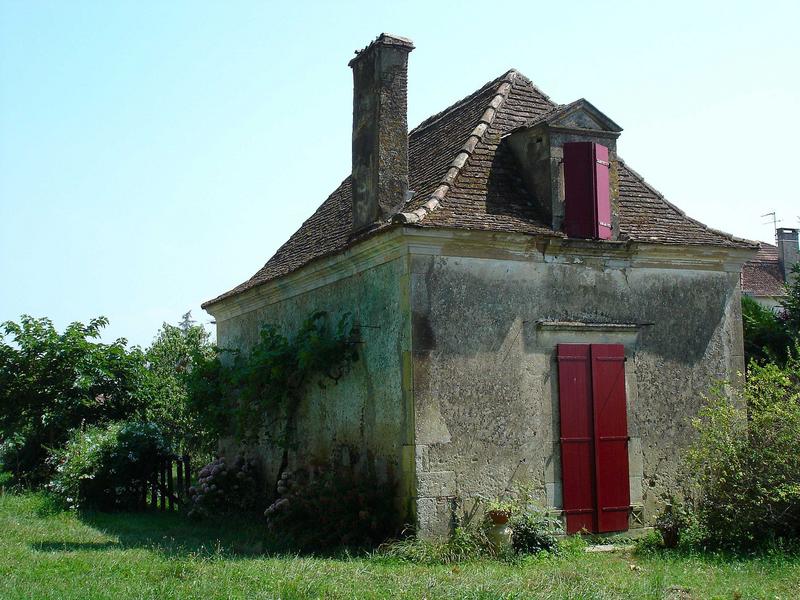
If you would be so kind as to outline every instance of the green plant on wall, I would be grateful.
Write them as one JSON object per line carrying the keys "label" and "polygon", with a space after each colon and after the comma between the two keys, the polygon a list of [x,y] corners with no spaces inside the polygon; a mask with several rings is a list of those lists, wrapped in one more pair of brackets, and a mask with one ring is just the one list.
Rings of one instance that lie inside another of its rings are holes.
{"label": "green plant on wall", "polygon": [[294,438],[297,410],[309,386],[315,383],[323,387],[326,381],[338,381],[358,359],[356,332],[352,317],[349,313],[341,317],[336,326],[331,326],[327,312],[317,311],[304,320],[294,335],[287,338],[276,326],[269,324],[262,326],[258,343],[247,353],[234,352],[231,360],[226,363],[220,360],[219,353],[195,369],[191,386],[192,404],[207,417],[207,425],[214,428],[220,436],[233,435],[242,442],[253,443],[261,433],[278,431],[277,435],[273,434],[272,441],[284,447],[284,462],[288,448],[297,442]]}

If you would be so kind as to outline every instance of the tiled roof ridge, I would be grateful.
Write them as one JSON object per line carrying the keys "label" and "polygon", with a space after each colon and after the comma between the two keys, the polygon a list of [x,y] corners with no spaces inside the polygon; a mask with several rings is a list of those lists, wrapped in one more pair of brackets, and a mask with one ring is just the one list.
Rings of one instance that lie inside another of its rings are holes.
{"label": "tiled roof ridge", "polygon": [[[505,101],[512,88],[512,84],[520,74],[515,69],[511,69],[494,82],[499,81],[494,94],[477,125],[470,134],[459,152],[451,163],[447,171],[440,181],[438,186],[430,195],[427,201],[419,208],[410,212],[401,212],[394,216],[392,220],[397,223],[417,223],[439,206],[486,132],[493,122],[498,111]],[[417,127],[415,131],[433,124],[439,118],[461,104],[463,100],[452,107],[427,120]]]}
{"label": "tiled roof ridge", "polygon": [[713,228],[687,215],[684,211],[668,200],[661,193],[645,180],[643,176],[633,169],[619,156],[617,156],[619,163],[624,167],[644,186],[660,200],[681,216],[703,229],[733,242],[747,244],[754,248],[758,247],[758,242],[744,238],[739,237],[724,231]]}

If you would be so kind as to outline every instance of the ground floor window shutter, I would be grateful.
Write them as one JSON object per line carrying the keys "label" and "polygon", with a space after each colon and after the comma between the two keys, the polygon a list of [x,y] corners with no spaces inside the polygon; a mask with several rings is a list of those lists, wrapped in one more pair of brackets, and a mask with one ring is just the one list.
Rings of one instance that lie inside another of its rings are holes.
{"label": "ground floor window shutter", "polygon": [[561,430],[560,434],[563,507],[566,517],[567,533],[574,533],[583,529],[596,531],[596,518],[594,436],[590,351],[590,345],[560,344],[558,350],[560,416]]}
{"label": "ground floor window shutter", "polygon": [[630,504],[628,461],[628,441],[624,362],[624,346],[615,344],[560,344],[557,349],[559,386],[560,428],[563,507],[569,534],[585,529],[594,533],[627,530]]}

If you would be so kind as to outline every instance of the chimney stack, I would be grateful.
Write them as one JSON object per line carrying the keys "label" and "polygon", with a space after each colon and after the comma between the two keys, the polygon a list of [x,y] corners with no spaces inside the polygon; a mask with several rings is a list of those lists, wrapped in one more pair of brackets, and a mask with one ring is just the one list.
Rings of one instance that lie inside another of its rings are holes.
{"label": "chimney stack", "polygon": [[800,262],[800,250],[798,246],[798,229],[790,228],[778,228],[776,231],[776,237],[778,249],[779,263],[784,276],[784,281],[788,284],[790,283],[791,269],[794,264]]}
{"label": "chimney stack", "polygon": [[415,48],[409,39],[383,33],[350,61],[354,80],[352,153],[352,193],[353,233],[358,232],[380,221],[386,221],[403,208],[408,187],[407,63],[409,53]]}

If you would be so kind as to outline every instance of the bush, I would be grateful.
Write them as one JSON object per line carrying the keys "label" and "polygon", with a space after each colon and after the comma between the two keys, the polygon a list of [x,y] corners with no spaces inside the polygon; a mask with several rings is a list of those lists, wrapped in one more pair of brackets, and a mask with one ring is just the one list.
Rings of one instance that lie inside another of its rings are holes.
{"label": "bush", "polygon": [[321,549],[342,546],[369,546],[379,544],[396,532],[393,502],[395,487],[393,482],[381,482],[372,474],[357,474],[351,469],[314,468],[309,471],[283,472],[277,487],[278,497],[265,511],[269,529],[274,532],[289,536],[297,546],[313,549]]}
{"label": "bush", "polygon": [[257,510],[262,498],[260,480],[257,467],[251,460],[239,456],[232,461],[222,457],[218,457],[198,472],[198,484],[189,488],[190,503],[187,515],[194,518],[201,518],[221,515],[232,512],[251,512]]}
{"label": "bush", "polygon": [[140,488],[161,461],[172,455],[172,450],[159,428],[154,423],[121,422],[102,427],[92,427],[76,430],[63,448],[55,452],[50,459],[55,469],[55,475],[49,488],[61,497],[69,506],[78,508],[95,508],[103,510],[135,508],[140,500]]}
{"label": "bush", "polygon": [[779,539],[800,539],[800,361],[796,354],[790,356],[784,369],[772,364],[761,365],[751,363],[743,393],[748,412],[738,411],[720,390],[712,396],[694,424],[701,435],[688,456],[697,492],[697,519],[705,538],[704,543],[717,547],[740,550],[771,543]]}
{"label": "bush", "polygon": [[515,552],[523,554],[533,554],[545,551],[553,553],[558,553],[558,538],[556,534],[562,528],[558,520],[550,516],[546,512],[527,506],[523,511],[512,515],[510,522],[512,533],[512,546]]}
{"label": "bush", "polygon": [[706,535],[700,533],[701,527],[696,513],[691,504],[685,504],[671,497],[663,510],[656,520],[655,528],[658,533],[663,546],[667,548],[676,548],[680,546],[691,546],[705,539]]}

